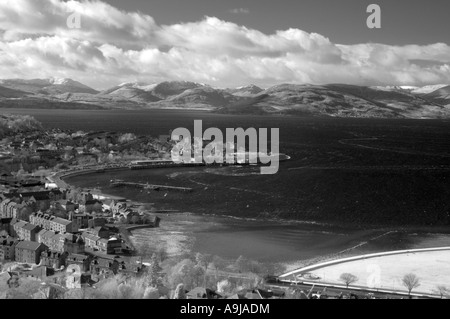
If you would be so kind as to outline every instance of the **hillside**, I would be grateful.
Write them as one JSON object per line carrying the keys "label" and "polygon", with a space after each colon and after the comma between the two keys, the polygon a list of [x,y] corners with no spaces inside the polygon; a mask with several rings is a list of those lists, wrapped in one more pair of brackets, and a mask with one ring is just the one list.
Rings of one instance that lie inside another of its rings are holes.
{"label": "hillside", "polygon": [[265,89],[252,85],[235,88],[221,89],[199,83],[184,81],[168,81],[152,84],[140,82],[124,83],[99,92],[79,82],[69,79],[52,78],[28,80],[16,79],[0,80],[0,107],[58,108],[77,109],[135,109],[168,108],[199,109],[231,114],[275,114],[305,116],[352,117],[371,118],[398,118],[435,119],[450,118],[450,86],[438,85],[431,85],[423,87],[401,86],[377,86],[371,87],[340,84],[315,85],[307,84],[281,84]]}
{"label": "hillside", "polygon": [[424,95],[424,99],[443,105],[450,105],[450,86],[445,86],[431,93]]}
{"label": "hillside", "polygon": [[0,85],[11,89],[24,91],[29,93],[51,95],[65,93],[85,93],[94,94],[99,92],[79,82],[69,79],[49,78],[51,79],[34,79],[30,80],[18,79],[12,79],[0,80]]}

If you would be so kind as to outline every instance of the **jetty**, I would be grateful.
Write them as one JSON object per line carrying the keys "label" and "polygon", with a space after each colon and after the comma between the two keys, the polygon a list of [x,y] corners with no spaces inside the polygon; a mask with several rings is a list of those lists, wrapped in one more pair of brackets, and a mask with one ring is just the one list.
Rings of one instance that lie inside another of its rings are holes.
{"label": "jetty", "polygon": [[140,188],[150,190],[159,191],[163,190],[172,191],[187,192],[191,192],[194,190],[191,188],[185,187],[181,187],[162,185],[158,185],[146,183],[126,182],[122,180],[111,180],[110,185],[114,187],[124,187],[122,186]]}

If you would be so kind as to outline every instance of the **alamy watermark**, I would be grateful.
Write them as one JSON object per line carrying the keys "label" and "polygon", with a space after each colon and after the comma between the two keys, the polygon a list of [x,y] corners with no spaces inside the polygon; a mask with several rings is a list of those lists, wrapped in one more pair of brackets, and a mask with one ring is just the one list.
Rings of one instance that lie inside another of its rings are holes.
{"label": "alamy watermark", "polygon": [[66,24],[69,29],[81,29],[81,14],[78,12],[69,11],[67,12],[71,14],[67,17]]}
{"label": "alamy watermark", "polygon": [[[172,131],[171,140],[177,142],[171,152],[172,161],[176,163],[237,164],[261,164],[261,174],[277,174],[279,167],[279,128],[271,128],[270,135],[270,152],[268,152],[268,128],[260,128],[258,132],[255,128],[248,128],[245,132],[243,128],[227,128],[225,134],[225,141],[223,132],[217,128],[208,128],[203,132],[202,120],[194,120],[194,137],[187,128],[178,128]],[[205,142],[209,143],[204,146]],[[248,146],[246,142],[248,139]]]}
{"label": "alamy watermark", "polygon": [[367,8],[366,13],[371,13],[367,19],[366,22],[368,28],[371,29],[380,29],[381,27],[381,7],[377,4],[370,4]]}

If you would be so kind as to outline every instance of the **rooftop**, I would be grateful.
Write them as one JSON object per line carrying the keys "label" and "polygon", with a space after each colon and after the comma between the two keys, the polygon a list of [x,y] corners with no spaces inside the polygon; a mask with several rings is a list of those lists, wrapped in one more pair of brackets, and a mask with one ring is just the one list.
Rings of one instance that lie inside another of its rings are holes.
{"label": "rooftop", "polygon": [[16,246],[16,248],[30,250],[36,251],[40,246],[46,246],[40,243],[29,241],[20,241]]}

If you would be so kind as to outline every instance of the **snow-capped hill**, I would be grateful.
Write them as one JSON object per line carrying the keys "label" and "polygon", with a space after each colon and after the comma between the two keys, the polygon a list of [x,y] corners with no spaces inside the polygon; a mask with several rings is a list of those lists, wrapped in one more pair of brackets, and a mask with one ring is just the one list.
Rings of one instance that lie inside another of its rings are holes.
{"label": "snow-capped hill", "polygon": [[375,86],[371,87],[372,89],[381,91],[396,92],[405,92],[417,95],[423,95],[431,93],[440,89],[446,86],[448,86],[448,84],[440,84],[438,85],[429,85],[421,87],[413,86]]}
{"label": "snow-capped hill", "polygon": [[158,84],[150,84],[143,82],[125,82],[120,84],[119,83],[118,87],[125,87],[138,89],[146,91],[150,91],[155,88]]}
{"label": "snow-capped hill", "polygon": [[11,89],[25,91],[23,92],[42,94],[47,95],[67,93],[89,93],[93,94],[97,93],[97,91],[79,82],[66,78],[49,78],[47,79],[10,79],[2,80],[2,84],[3,86]]}
{"label": "snow-capped hill", "polygon": [[423,95],[423,98],[427,100],[432,101],[441,105],[450,105],[450,86],[444,86],[437,90],[432,92],[425,95]]}
{"label": "snow-capped hill", "polygon": [[251,84],[252,85],[238,87],[234,89],[227,89],[226,91],[231,94],[238,96],[249,96],[256,95],[262,92],[264,90],[263,89],[255,85]]}
{"label": "snow-capped hill", "polygon": [[422,87],[416,89],[411,91],[411,93],[416,94],[428,94],[438,90],[444,87],[448,86],[448,84],[440,84],[436,85],[429,85]]}
{"label": "snow-capped hill", "polygon": [[380,91],[393,92],[400,91],[400,92],[404,91],[406,92],[410,92],[420,88],[413,86],[373,86],[369,88]]}

